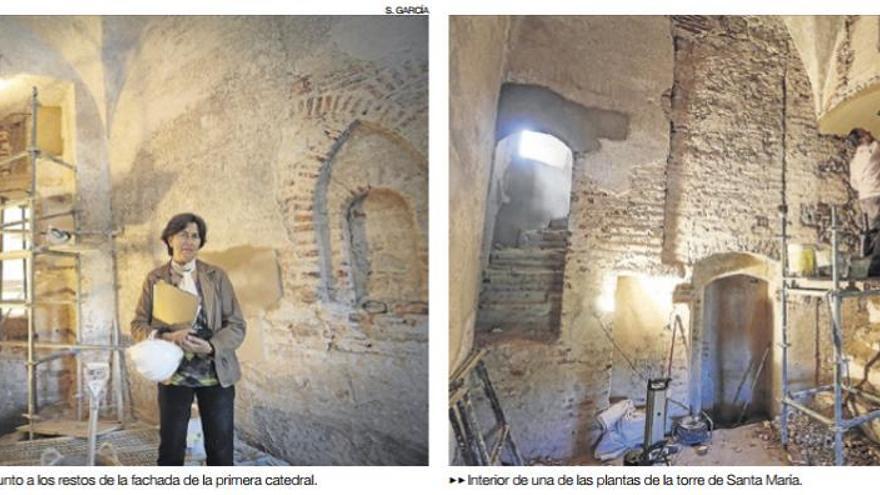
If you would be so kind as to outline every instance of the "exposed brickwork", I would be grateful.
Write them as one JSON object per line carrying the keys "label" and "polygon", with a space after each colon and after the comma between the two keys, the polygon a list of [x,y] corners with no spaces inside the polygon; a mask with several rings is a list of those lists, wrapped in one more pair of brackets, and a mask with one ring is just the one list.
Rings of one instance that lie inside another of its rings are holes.
{"label": "exposed brickwork", "polygon": [[[321,284],[320,249],[315,234],[314,212],[317,181],[324,167],[332,166],[333,155],[345,142],[354,128],[363,124],[386,133],[394,140],[405,139],[403,146],[412,150],[414,164],[423,168],[427,147],[426,134],[423,127],[427,121],[427,66],[423,62],[408,61],[396,67],[357,66],[315,78],[300,77],[291,86],[291,114],[308,122],[313,122],[313,126],[303,125],[294,142],[305,149],[291,151],[294,157],[291,167],[276,172],[279,185],[276,197],[284,213],[285,224],[297,258],[296,268],[291,287],[292,291],[309,299],[317,299]],[[368,175],[360,179],[344,179],[351,189],[346,205],[372,185]],[[331,273],[334,278],[339,276],[342,265],[342,244],[335,241]],[[427,210],[413,200],[413,208],[425,214]],[[341,239],[341,229],[334,229],[336,240]],[[381,164],[373,163],[371,170],[381,170]],[[416,194],[417,199],[426,200],[425,196]]]}
{"label": "exposed brickwork", "polygon": [[[104,66],[113,76],[108,84],[114,103],[109,132],[113,191],[114,221],[125,230],[117,245],[121,284],[120,316],[130,319],[145,272],[168,259],[157,237],[169,216],[189,208],[203,215],[210,226],[206,251],[268,249],[277,261],[282,295],[274,305],[245,313],[251,333],[261,335],[266,359],[243,359],[243,379],[237,386],[236,431],[242,438],[296,464],[419,464],[427,462],[427,76],[426,21],[414,18],[285,17],[151,18],[138,25],[112,25],[108,38],[125,42],[106,48],[121,65]],[[393,247],[405,253],[418,287],[404,296],[379,293],[380,303],[361,309],[353,288],[351,238],[350,208],[365,200],[367,240],[373,240],[366,266],[392,252],[382,236],[402,229],[369,233],[371,211],[381,219],[383,210],[368,201],[372,192],[402,198],[390,219],[409,219],[405,241]],[[140,418],[156,421],[155,387],[134,376],[131,389]],[[326,297],[331,275],[335,298]]]}
{"label": "exposed brickwork", "polygon": [[[646,329],[644,338],[664,344],[626,347],[626,358],[614,349],[608,336],[615,337],[612,319],[597,310],[597,302],[619,276],[674,276],[687,283],[708,264],[721,275],[743,269],[743,265],[721,260],[725,253],[752,253],[764,268],[757,276],[771,281],[768,297],[775,297],[779,252],[779,207],[784,195],[789,209],[789,232],[795,242],[818,242],[827,238],[828,204],[840,205],[843,212],[852,211],[840,139],[818,134],[810,85],[802,64],[781,21],[777,18],[688,16],[665,19],[668,39],[652,38],[652,46],[671,45],[671,60],[659,56],[649,65],[608,74],[606,84],[621,88],[650,74],[671,74],[670,85],[627,99],[650,102],[630,112],[630,140],[643,133],[669,136],[666,153],[637,153],[625,164],[627,188],[620,192],[603,187],[599,167],[622,166],[612,160],[614,143],[602,142],[603,151],[576,155],[569,226],[571,237],[566,259],[560,339],[550,344],[507,341],[490,346],[490,367],[523,450],[530,456],[564,457],[584,453],[596,432],[589,427],[596,413],[608,404],[613,375],[616,391],[639,401],[644,399],[643,375],[653,375],[667,360],[670,333],[662,328]],[[590,40],[580,48],[571,46],[571,40],[550,36],[579,22],[597,34],[603,19],[561,20],[554,30],[554,18],[542,18],[538,49],[532,46],[525,21],[512,44],[532,57],[515,59],[513,79],[526,84],[542,84],[576,102],[598,108],[621,109],[620,93],[604,92],[601,83],[586,87],[569,83],[576,78],[577,66],[622,57],[623,48],[591,52],[575,60],[545,60],[535,55],[557,43],[568,53],[588,49]],[[800,330],[812,337],[799,340],[792,352],[797,363],[791,375],[802,385],[827,369],[827,329],[824,324]],[[700,336],[702,297],[697,293],[678,309],[689,337]],[[687,401],[690,367],[680,354],[673,367],[673,399]],[[815,306],[797,299],[790,308],[792,325],[807,326],[814,316]],[[647,26],[637,34],[606,33],[609,39],[641,40]],[[659,110],[666,115],[665,122],[632,117]],[[701,292],[706,281],[700,281],[694,292]]]}

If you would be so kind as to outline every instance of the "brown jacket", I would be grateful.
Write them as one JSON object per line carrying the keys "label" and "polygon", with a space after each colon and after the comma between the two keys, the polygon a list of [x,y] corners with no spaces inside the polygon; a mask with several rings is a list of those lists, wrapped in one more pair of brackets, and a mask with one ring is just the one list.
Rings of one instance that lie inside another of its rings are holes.
{"label": "brown jacket", "polygon": [[[214,349],[216,373],[221,386],[226,387],[234,384],[241,376],[240,367],[235,351],[244,341],[246,325],[231,283],[225,272],[220,268],[197,260],[196,264],[197,280],[201,290],[209,328],[213,331],[213,337],[209,340]],[[180,280],[180,276],[173,272],[169,262],[151,271],[146,278],[136,310],[135,318],[131,321],[131,332],[134,339],[139,341],[148,338],[154,329],[160,326],[152,327],[152,300],[154,284],[161,279],[176,286]]]}

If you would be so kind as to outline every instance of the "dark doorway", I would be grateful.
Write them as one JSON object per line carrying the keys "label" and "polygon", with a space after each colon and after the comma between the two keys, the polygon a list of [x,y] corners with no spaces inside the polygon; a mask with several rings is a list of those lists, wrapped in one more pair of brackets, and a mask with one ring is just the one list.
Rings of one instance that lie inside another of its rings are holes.
{"label": "dark doorway", "polygon": [[703,357],[701,373],[701,390],[702,408],[710,414],[718,427],[728,427],[743,423],[770,417],[773,319],[767,281],[746,275],[734,275],[721,278],[710,283],[705,290],[704,316]]}

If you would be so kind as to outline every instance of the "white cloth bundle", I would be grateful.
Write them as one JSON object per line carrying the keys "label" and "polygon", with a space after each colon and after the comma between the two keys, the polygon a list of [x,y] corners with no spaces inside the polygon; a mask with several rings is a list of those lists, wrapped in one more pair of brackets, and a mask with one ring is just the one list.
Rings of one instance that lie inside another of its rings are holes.
{"label": "white cloth bundle", "polygon": [[183,357],[183,350],[178,346],[170,342],[159,339],[147,339],[127,349],[127,354],[130,360],[134,365],[136,371],[150,381],[161,382],[171,377],[178,368]]}
{"label": "white cloth bundle", "polygon": [[645,418],[645,412],[637,410],[632,400],[627,399],[614,404],[598,415],[597,420],[602,427],[604,433],[595,448],[594,456],[598,459],[603,461],[613,459],[622,455],[643,442]]}

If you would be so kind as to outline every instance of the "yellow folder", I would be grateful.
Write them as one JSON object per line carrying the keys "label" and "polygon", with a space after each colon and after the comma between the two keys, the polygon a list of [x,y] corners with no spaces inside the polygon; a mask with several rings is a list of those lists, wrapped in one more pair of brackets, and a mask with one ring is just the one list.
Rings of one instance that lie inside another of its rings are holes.
{"label": "yellow folder", "polygon": [[164,281],[160,280],[154,285],[153,296],[152,316],[154,320],[158,320],[162,323],[171,326],[183,324],[192,324],[196,317],[198,308],[198,298],[194,295],[180,289]]}

